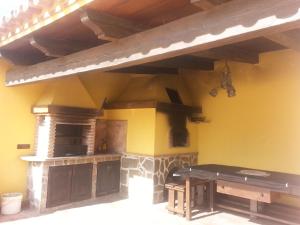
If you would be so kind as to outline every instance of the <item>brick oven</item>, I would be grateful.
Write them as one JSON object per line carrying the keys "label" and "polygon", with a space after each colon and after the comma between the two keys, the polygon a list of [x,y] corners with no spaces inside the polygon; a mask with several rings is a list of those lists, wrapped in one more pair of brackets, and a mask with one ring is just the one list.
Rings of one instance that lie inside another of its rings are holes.
{"label": "brick oven", "polygon": [[103,195],[119,191],[120,177],[120,154],[95,154],[95,131],[97,111],[98,110],[94,109],[48,105],[49,106],[34,106],[32,112],[36,115],[37,121],[36,125],[35,148],[35,154],[32,156],[24,156],[22,159],[29,162],[28,179],[28,198],[31,206],[41,211],[51,210],[70,205],[75,202],[84,201],[89,201]]}

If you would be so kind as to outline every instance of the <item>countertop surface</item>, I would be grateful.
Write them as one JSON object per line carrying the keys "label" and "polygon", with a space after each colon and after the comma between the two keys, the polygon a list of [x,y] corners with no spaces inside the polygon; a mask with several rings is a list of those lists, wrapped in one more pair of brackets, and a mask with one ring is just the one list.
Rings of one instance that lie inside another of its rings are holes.
{"label": "countertop surface", "polygon": [[[222,180],[234,182],[251,185],[267,188],[274,191],[286,193],[298,196],[300,196],[300,175],[285,173],[270,171],[259,170],[248,168],[230,166],[213,164],[207,164],[205,165],[200,165],[194,166],[187,168],[178,170],[176,173],[183,176],[189,175],[188,176],[197,178],[201,179],[214,180]],[[249,172],[249,174],[242,173],[244,172]],[[253,175],[257,173],[259,175]]]}
{"label": "countertop surface", "polygon": [[53,161],[68,160],[72,160],[87,159],[102,158],[121,157],[121,154],[115,153],[111,153],[113,154],[105,154],[87,155],[74,156],[62,157],[58,157],[46,158],[38,156],[32,155],[21,156],[21,159],[25,161],[34,162],[48,162]]}

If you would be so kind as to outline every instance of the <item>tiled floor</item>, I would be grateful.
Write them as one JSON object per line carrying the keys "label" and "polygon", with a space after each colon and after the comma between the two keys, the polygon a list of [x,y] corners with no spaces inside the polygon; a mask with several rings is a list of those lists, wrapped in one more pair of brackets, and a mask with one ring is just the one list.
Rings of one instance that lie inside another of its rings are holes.
{"label": "tiled floor", "polygon": [[[258,222],[259,221],[254,222],[249,220],[249,218],[224,212],[216,212],[212,214],[206,213],[198,214],[196,218],[189,222],[186,219],[176,215],[171,214],[167,212],[165,203],[151,206],[139,205],[135,202],[127,200],[117,200],[116,196],[111,196],[110,198],[104,199],[102,203],[98,204],[75,208],[71,209],[67,209],[51,213],[38,216],[36,212],[28,210],[14,216],[0,216],[0,221],[1,225],[72,225],[76,224],[87,225],[113,225],[117,224],[144,225],[214,225],[249,225],[262,224],[266,225],[275,224],[262,221]],[[112,203],[111,200],[115,200]]]}

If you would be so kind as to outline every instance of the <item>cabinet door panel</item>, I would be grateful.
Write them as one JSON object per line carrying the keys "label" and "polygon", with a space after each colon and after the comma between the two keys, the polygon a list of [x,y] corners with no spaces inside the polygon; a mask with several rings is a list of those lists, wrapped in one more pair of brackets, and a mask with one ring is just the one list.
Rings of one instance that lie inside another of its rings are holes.
{"label": "cabinet door panel", "polygon": [[54,167],[50,167],[49,170],[48,185],[47,200],[46,207],[52,207],[68,203],[70,202],[71,189],[72,179],[72,166],[58,166]]}
{"label": "cabinet door panel", "polygon": [[111,164],[111,171],[109,173],[111,177],[111,181],[110,185],[111,189],[111,192],[116,193],[114,192],[119,192],[120,180],[120,161],[112,161]]}
{"label": "cabinet door panel", "polygon": [[72,186],[71,197],[71,201],[78,201],[87,199],[91,198],[92,188],[92,176],[93,164],[89,163],[90,164],[84,164],[74,165],[73,167]]}
{"label": "cabinet door panel", "polygon": [[120,175],[120,161],[109,161],[105,162],[102,162],[98,164],[97,169],[97,186],[96,195],[99,196],[107,194],[114,193],[119,191]]}
{"label": "cabinet door panel", "polygon": [[97,184],[96,195],[99,196],[104,195],[108,193],[108,190],[109,186],[107,181],[109,180],[107,163],[105,162],[101,162],[103,163],[98,163],[97,168]]}

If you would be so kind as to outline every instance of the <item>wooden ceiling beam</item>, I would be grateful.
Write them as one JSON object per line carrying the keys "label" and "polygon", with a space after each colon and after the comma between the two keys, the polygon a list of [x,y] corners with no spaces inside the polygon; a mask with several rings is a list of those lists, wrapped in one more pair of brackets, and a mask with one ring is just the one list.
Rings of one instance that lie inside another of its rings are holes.
{"label": "wooden ceiling beam", "polygon": [[7,51],[3,50],[1,50],[0,53],[0,57],[5,59],[7,61],[11,63],[11,64],[18,65],[23,65],[27,63],[23,61],[25,60],[19,59],[21,58],[17,55]]}
{"label": "wooden ceiling beam", "polygon": [[29,41],[32,46],[37,49],[43,53],[47,56],[56,58],[64,56],[84,49],[88,47],[89,45],[88,43],[84,43],[70,40],[57,40],[45,38],[37,37],[32,37]]}
{"label": "wooden ceiling beam", "polygon": [[284,33],[278,33],[274,34],[266,36],[264,37],[266,38],[285,47],[291,49],[298,51],[300,51],[300,44],[299,39],[295,38],[288,34]]}
{"label": "wooden ceiling beam", "polygon": [[153,66],[157,66],[169,68],[176,68],[193,69],[202,70],[213,71],[214,69],[214,64],[212,60],[205,59],[195,56],[189,55],[185,55],[187,56],[181,56],[168,59],[150,63],[149,63],[145,65]]}
{"label": "wooden ceiling beam", "polygon": [[146,29],[146,27],[140,25],[125,19],[113,16],[105,13],[86,9],[81,11],[81,22],[87,27],[94,32],[98,39],[109,41],[113,41],[118,39],[132,35],[132,34],[140,32]]}
{"label": "wooden ceiling beam", "polygon": [[163,74],[170,74],[175,75],[173,74],[178,74],[178,69],[176,68],[157,67],[151,66],[147,66],[142,65],[138,66],[134,66],[126,68],[119,69],[110,71],[111,72],[125,73],[138,74],[148,74],[152,75]]}
{"label": "wooden ceiling beam", "polygon": [[5,59],[15,65],[25,66],[26,65],[30,65],[35,62],[35,63],[39,61],[38,60],[36,56],[27,56],[21,53],[16,53],[9,50],[0,50],[0,55]]}
{"label": "wooden ceiling beam", "polygon": [[254,1],[235,0],[220,5],[209,11],[196,13],[190,16],[182,18],[161,26],[109,43],[63,57],[19,69],[15,67],[6,73],[6,85],[9,86],[54,78],[76,74],[93,70],[106,71],[163,60],[181,55],[185,55],[239,42],[255,38],[293,29],[300,27],[300,0],[266,0]]}
{"label": "wooden ceiling beam", "polygon": [[192,4],[202,9],[203,10],[209,10],[215,7],[215,4],[214,4],[208,0],[190,0],[191,4]]}
{"label": "wooden ceiling beam", "polygon": [[191,54],[195,56],[211,59],[214,60],[219,60],[226,59],[234,61],[252,64],[258,64],[259,62],[259,57],[258,53],[247,51],[243,49],[232,46],[222,46],[224,47],[216,48],[212,49],[195,53]]}

